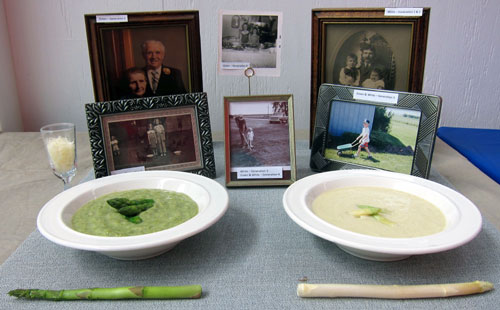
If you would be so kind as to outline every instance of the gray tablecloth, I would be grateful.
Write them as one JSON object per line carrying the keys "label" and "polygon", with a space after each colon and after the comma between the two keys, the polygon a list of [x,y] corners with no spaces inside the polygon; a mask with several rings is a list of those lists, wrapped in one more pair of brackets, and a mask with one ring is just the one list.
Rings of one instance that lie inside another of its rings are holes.
{"label": "gray tablecloth", "polygon": [[[7,309],[185,309],[394,309],[406,307],[412,309],[498,309],[500,302],[499,289],[479,295],[441,299],[411,300],[339,299],[302,299],[296,296],[296,288],[300,278],[307,277],[310,283],[411,284],[462,282],[477,280],[491,281],[498,287],[500,276],[500,232],[486,221],[479,236],[467,245],[442,253],[412,257],[398,262],[377,262],[360,259],[343,252],[334,244],[313,235],[296,225],[285,213],[282,204],[283,187],[229,189],[229,209],[223,218],[209,229],[182,242],[171,251],[155,258],[139,261],[119,261],[96,253],[71,249],[56,245],[42,237],[38,231],[34,231],[0,268],[0,309]],[[49,289],[143,285],[180,285],[199,284],[203,287],[203,298],[194,300],[104,301],[83,301],[61,302],[19,300],[7,295],[8,290],[18,288],[45,288]],[[309,153],[306,143],[297,143],[298,177],[303,177],[312,173],[308,167]],[[224,168],[223,145],[216,142],[217,182],[224,183]],[[434,171],[430,179],[447,184],[445,180]]]}

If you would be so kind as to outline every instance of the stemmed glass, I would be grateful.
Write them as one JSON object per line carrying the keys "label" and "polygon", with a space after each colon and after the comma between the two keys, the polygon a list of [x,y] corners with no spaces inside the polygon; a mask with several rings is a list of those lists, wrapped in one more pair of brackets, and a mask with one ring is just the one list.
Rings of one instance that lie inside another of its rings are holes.
{"label": "stemmed glass", "polygon": [[70,123],[57,123],[44,126],[40,130],[42,137],[49,159],[50,165],[54,174],[62,180],[64,184],[64,190],[69,189],[69,184],[74,176],[76,175],[76,152],[75,125]]}

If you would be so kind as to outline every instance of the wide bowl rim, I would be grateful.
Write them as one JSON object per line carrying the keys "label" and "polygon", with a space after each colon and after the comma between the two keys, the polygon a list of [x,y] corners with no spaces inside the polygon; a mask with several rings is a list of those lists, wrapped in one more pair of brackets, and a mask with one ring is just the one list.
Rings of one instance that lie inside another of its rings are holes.
{"label": "wide bowl rim", "polygon": [[[452,249],[465,244],[475,238],[482,228],[482,216],[478,209],[468,198],[448,187],[433,181],[418,177],[394,172],[376,170],[360,169],[358,170],[342,170],[326,172],[309,176],[299,180],[290,186],[283,195],[283,205],[287,214],[294,222],[307,231],[317,236],[343,246],[366,252],[393,255],[412,255],[436,253]],[[347,179],[355,179],[364,177],[381,178],[394,180],[396,182],[405,182],[422,186],[443,196],[454,204],[460,216],[454,226],[439,233],[426,236],[411,238],[386,238],[366,235],[345,230],[328,223],[313,214],[305,203],[305,195],[315,186],[324,182]]]}
{"label": "wide bowl rim", "polygon": [[[153,248],[159,248],[179,242],[201,232],[217,222],[227,211],[229,198],[226,189],[217,182],[204,176],[186,172],[174,171],[140,171],[108,176],[82,183],[56,195],[43,206],[37,217],[37,228],[44,237],[57,244],[72,248],[99,252],[104,251],[122,252]],[[128,182],[132,183],[151,178],[162,180],[175,180],[203,188],[209,194],[209,201],[203,211],[187,221],[169,229],[142,235],[119,237],[112,237],[96,236],[77,232],[66,225],[63,220],[63,212],[71,198],[99,187]]]}

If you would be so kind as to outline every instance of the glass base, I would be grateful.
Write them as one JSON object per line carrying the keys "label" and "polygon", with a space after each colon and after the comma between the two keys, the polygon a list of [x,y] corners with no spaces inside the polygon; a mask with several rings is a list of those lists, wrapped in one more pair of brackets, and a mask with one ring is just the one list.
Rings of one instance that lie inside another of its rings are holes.
{"label": "glass base", "polygon": [[71,187],[70,184],[71,181],[76,174],[76,172],[77,170],[75,166],[74,168],[66,172],[62,173],[56,172],[58,171],[53,170],[54,175],[55,175],[63,181],[64,185],[64,190],[65,190]]}

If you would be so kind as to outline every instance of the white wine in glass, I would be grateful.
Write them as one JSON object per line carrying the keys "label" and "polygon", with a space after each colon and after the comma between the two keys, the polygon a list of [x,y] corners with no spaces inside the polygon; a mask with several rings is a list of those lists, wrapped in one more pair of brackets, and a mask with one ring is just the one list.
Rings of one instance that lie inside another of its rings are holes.
{"label": "white wine in glass", "polygon": [[76,174],[76,134],[75,125],[70,123],[57,123],[44,126],[40,130],[45,147],[53,173],[63,181],[65,191],[68,187],[72,179]]}

